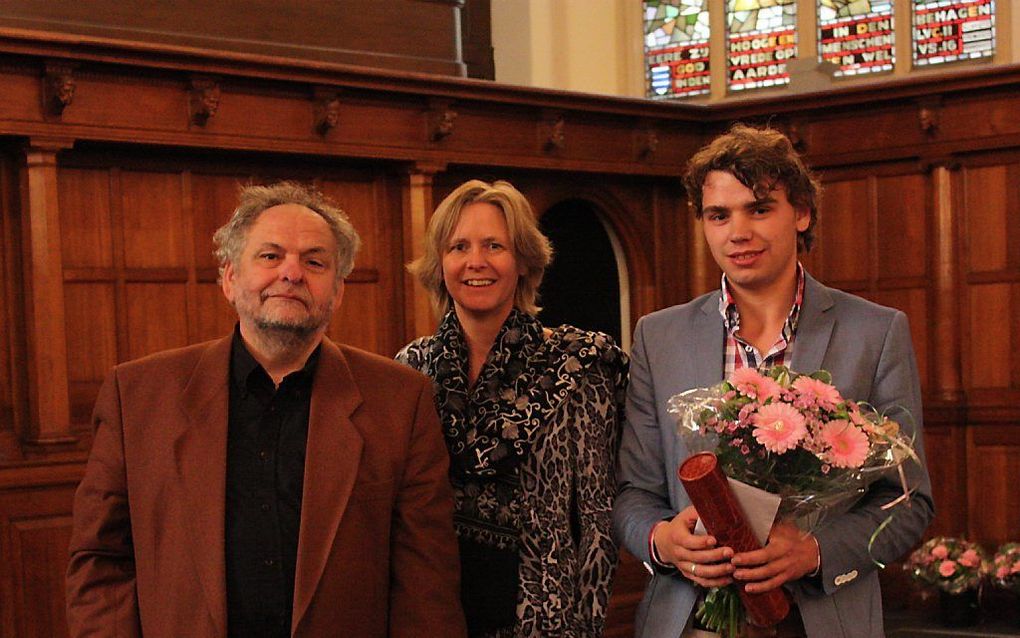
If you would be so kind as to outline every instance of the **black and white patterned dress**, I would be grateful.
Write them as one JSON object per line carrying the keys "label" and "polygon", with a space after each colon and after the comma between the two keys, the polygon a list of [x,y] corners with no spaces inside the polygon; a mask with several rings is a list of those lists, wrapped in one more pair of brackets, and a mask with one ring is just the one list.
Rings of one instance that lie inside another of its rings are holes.
{"label": "black and white patterned dress", "polygon": [[[396,357],[434,379],[437,406],[451,458],[451,479],[455,494],[455,526],[462,543],[462,563],[467,545],[497,557],[510,552],[516,565],[516,603],[510,625],[500,630],[476,631],[473,635],[528,637],[601,636],[618,552],[611,538],[611,511],[616,492],[615,467],[622,420],[628,358],[608,336],[563,325],[546,334],[536,318],[514,309],[504,323],[474,386],[469,388],[467,350],[455,311],[448,313],[434,335],[411,342]],[[489,577],[510,579],[494,559],[490,565],[462,565],[465,611],[471,627],[473,616],[485,613],[470,607],[478,588],[508,586],[489,582]]]}

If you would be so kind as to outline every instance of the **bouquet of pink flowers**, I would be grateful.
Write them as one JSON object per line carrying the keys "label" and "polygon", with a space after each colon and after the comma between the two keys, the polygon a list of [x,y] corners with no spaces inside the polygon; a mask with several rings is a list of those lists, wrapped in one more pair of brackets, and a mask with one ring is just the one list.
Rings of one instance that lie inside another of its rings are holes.
{"label": "bouquet of pink flowers", "polygon": [[667,409],[678,419],[680,432],[690,452],[714,451],[726,476],[782,497],[780,516],[797,521],[803,528],[810,529],[818,524],[823,514],[838,506],[851,506],[872,482],[911,458],[916,460],[911,438],[905,436],[898,425],[866,404],[845,399],[831,383],[831,375],[825,370],[808,375],[797,374],[781,366],[762,372],[752,368],[736,369],[729,379],[715,388],[691,390],[670,398]]}
{"label": "bouquet of pink flowers", "polygon": [[989,569],[986,555],[983,549],[977,544],[964,539],[948,537],[934,537],[925,543],[911,554],[904,567],[919,583],[953,594],[958,594],[978,587]]}
{"label": "bouquet of pink flowers", "polygon": [[999,547],[993,558],[992,567],[992,574],[995,584],[1002,588],[1010,590],[1020,595],[1020,543],[1007,543]]}
{"label": "bouquet of pink flowers", "polygon": [[[824,515],[838,508],[848,508],[861,497],[872,482],[891,471],[898,469],[905,493],[887,508],[909,497],[902,465],[908,458],[917,461],[912,439],[903,433],[899,425],[868,405],[843,398],[831,382],[831,375],[824,370],[808,375],[798,374],[781,365],[762,372],[752,368],[738,369],[719,386],[692,390],[670,397],[667,408],[678,421],[679,431],[691,454],[712,451],[726,476],[780,497],[778,516],[810,531],[819,525]],[[733,637],[743,619],[733,585],[710,592],[697,617],[712,629]]]}

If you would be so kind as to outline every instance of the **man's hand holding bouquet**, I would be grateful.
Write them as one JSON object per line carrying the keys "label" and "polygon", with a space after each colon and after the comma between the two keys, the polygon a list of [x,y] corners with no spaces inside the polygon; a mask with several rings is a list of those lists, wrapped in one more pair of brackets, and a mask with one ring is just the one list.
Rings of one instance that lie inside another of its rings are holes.
{"label": "man's hand holding bouquet", "polygon": [[[763,562],[781,556],[776,569],[737,566],[737,576],[758,582],[746,590],[742,580],[709,590],[697,616],[707,627],[731,637],[736,635],[746,620],[762,627],[780,622],[788,608],[779,583],[809,574],[817,567],[818,547],[807,534],[821,524],[824,516],[851,508],[872,482],[892,471],[899,472],[904,495],[887,504],[887,509],[910,498],[901,464],[909,459],[919,462],[913,450],[913,441],[901,432],[899,425],[867,405],[842,398],[826,370],[803,376],[781,366],[760,372],[751,368],[737,369],[728,380],[713,388],[691,390],[670,398],[668,406],[691,455],[678,471],[697,513],[689,507],[679,516],[700,517],[708,532],[706,544],[731,547],[744,556]],[[689,573],[696,583],[713,586],[729,582],[733,569],[719,549],[716,564],[695,568],[710,581]],[[755,511],[753,491],[740,484],[763,490],[778,501],[778,510]],[[889,519],[873,531],[874,540]]]}

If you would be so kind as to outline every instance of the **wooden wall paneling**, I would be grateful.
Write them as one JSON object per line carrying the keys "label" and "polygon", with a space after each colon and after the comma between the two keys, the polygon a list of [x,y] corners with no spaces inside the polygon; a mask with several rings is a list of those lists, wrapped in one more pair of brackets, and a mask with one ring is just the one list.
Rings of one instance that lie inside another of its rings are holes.
{"label": "wooden wall paneling", "polygon": [[1008,283],[991,283],[969,286],[969,320],[967,324],[970,345],[965,378],[972,397],[976,398],[980,395],[972,391],[1006,391],[1012,386],[1011,363],[1011,353],[1015,346],[1012,337],[1013,332],[1010,319],[1012,308],[1012,286]]}
{"label": "wooden wall paneling", "polygon": [[933,247],[929,250],[933,276],[932,301],[929,309],[933,318],[932,340],[926,345],[938,356],[933,357],[930,395],[943,404],[959,406],[963,402],[960,300],[963,295],[959,274],[959,219],[962,202],[958,165],[946,162],[931,167],[931,198]]}
{"label": "wooden wall paneling", "polygon": [[398,350],[406,344],[406,328],[411,305],[406,295],[405,285],[407,274],[406,265],[410,260],[405,249],[403,200],[404,202],[404,180],[401,170],[394,170],[390,167],[384,171],[385,178],[376,183],[380,205],[380,219],[385,219],[389,231],[382,234],[380,238],[380,253],[387,256],[381,264],[379,289],[386,295],[391,308],[390,321],[384,324],[388,331],[388,346],[379,353],[386,355],[395,355]]}
{"label": "wooden wall paneling", "polygon": [[[369,172],[351,171],[318,180],[318,186],[344,209],[362,240],[362,246],[355,260],[355,270],[345,283],[345,294],[339,311],[331,325],[330,335],[340,341],[388,356],[395,354],[398,347],[393,327],[401,325],[399,303],[400,297],[391,290],[392,273],[399,265],[401,252],[394,250],[394,239],[402,234],[402,227],[389,208],[389,202],[385,176],[380,169]],[[388,319],[380,322],[380,316]]]}
{"label": "wooden wall paneling", "polygon": [[201,342],[219,338],[231,333],[237,320],[235,311],[225,297],[220,284],[213,282],[201,282],[196,285],[195,297],[196,311],[196,324],[192,330],[195,342]]}
{"label": "wooden wall paneling", "polygon": [[240,176],[190,172],[190,201],[191,237],[189,241],[193,257],[195,277],[194,290],[188,298],[189,308],[189,333],[191,342],[200,342],[218,338],[230,333],[236,321],[236,314],[224,295],[218,281],[218,262],[213,254],[214,246],[212,238],[217,229],[227,221],[236,207],[238,191],[243,182]]}
{"label": "wooden wall paneling", "polygon": [[905,285],[915,287],[926,283],[928,275],[929,235],[930,237],[925,175],[916,173],[876,178],[877,212],[877,277],[879,286],[884,288]]}
{"label": "wooden wall paneling", "polygon": [[175,271],[178,275],[187,270],[185,231],[185,216],[182,204],[184,200],[179,172],[160,172],[125,170],[120,173],[122,210],[122,231],[124,239],[124,268],[129,274],[138,271]]}
{"label": "wooden wall paneling", "polygon": [[60,166],[58,178],[63,266],[66,273],[73,269],[111,269],[113,265],[113,236],[110,212],[109,172]]}
{"label": "wooden wall paneling", "polygon": [[[923,392],[927,393],[930,385],[929,376],[930,327],[934,321],[942,321],[946,317],[932,317],[929,311],[929,287],[932,281],[929,265],[931,252],[931,201],[928,181],[923,173],[912,172],[903,174],[883,175],[875,178],[876,202],[875,230],[876,238],[873,259],[876,289],[871,298],[879,303],[902,310],[908,317]],[[938,347],[939,358],[945,354],[948,361],[955,358],[954,353],[944,351],[951,344],[941,343]]]}
{"label": "wooden wall paneling", "polygon": [[195,266],[199,273],[199,282],[216,282],[218,263],[213,253],[215,247],[212,238],[216,231],[229,220],[238,203],[238,192],[245,182],[241,177],[232,174],[224,175],[193,171],[191,178],[191,193],[192,225],[193,229],[192,244],[195,257]]}
{"label": "wooden wall paneling", "polygon": [[950,95],[943,97],[939,106],[939,119],[938,134],[940,139],[964,142],[970,144],[978,143],[982,147],[994,147],[1003,142],[1015,147],[1019,141],[1017,137],[1020,133],[1020,121],[1013,116],[1020,105],[1020,96],[1012,89],[991,88],[980,91],[976,91],[977,95],[965,93]]}
{"label": "wooden wall paneling", "polygon": [[118,364],[116,283],[109,281],[94,282],[66,282],[65,287],[65,297],[70,417],[73,424],[87,424],[101,384],[114,365]]}
{"label": "wooden wall paneling", "polygon": [[962,243],[964,248],[961,266],[965,283],[963,301],[966,320],[963,333],[964,383],[971,405],[1012,405],[1020,396],[1020,360],[1013,346],[1019,326],[1015,317],[1020,299],[1020,253],[1015,245],[1020,239],[1020,226],[1017,222],[1015,211],[1020,203],[1020,163],[1013,159],[992,165],[964,166],[962,170]]}
{"label": "wooden wall paneling", "polygon": [[968,511],[979,515],[968,517],[968,536],[993,548],[1006,541],[1016,541],[1020,532],[1020,493],[1015,489],[1020,477],[1020,429],[1015,422],[1004,424],[984,424],[968,428],[967,466],[975,471],[968,472]]}
{"label": "wooden wall paneling", "polygon": [[[402,262],[406,264],[422,256],[425,250],[425,235],[428,222],[435,208],[442,200],[435,192],[434,180],[436,175],[446,169],[443,165],[419,164],[409,168],[401,178],[402,191],[401,206]],[[405,270],[403,277],[404,321],[404,343],[421,336],[433,334],[437,325],[434,309],[430,295],[414,276]],[[448,191],[441,194],[444,198]]]}
{"label": "wooden wall paneling", "polygon": [[[632,274],[632,289],[642,282],[654,283],[654,290],[643,292],[645,301],[639,305],[637,298],[632,298],[632,314],[634,323],[643,315],[655,309],[671,306],[691,298],[691,284],[694,259],[691,250],[691,244],[696,241],[705,249],[704,239],[699,236],[693,236],[691,221],[695,214],[689,207],[684,190],[679,179],[650,185],[651,229],[653,239],[654,253],[650,257],[644,254],[642,241],[638,236],[629,246],[631,254],[629,258],[638,264],[645,266],[645,271],[636,270]],[[621,220],[621,224],[632,225],[625,220]],[[704,277],[706,273],[698,272],[699,276]],[[704,259],[704,254],[699,254],[699,258]],[[649,295],[653,302],[649,306]]]}
{"label": "wooden wall paneling", "polygon": [[33,363],[29,368],[29,398],[31,414],[28,430],[21,435],[26,441],[39,446],[72,444],[76,441],[70,430],[64,303],[62,280],[63,273],[57,171],[57,152],[70,146],[67,140],[51,139],[34,139],[25,149],[25,166],[22,177],[21,208],[24,212],[23,245],[26,272],[28,357]]}
{"label": "wooden wall paneling", "polygon": [[115,276],[113,242],[113,229],[110,206],[110,177],[108,171],[72,168],[61,166],[58,173],[67,349],[68,386],[71,423],[87,424],[100,385],[110,368],[118,362]]}
{"label": "wooden wall paneling", "polygon": [[1015,217],[1015,209],[1008,208],[1010,203],[1008,194],[1011,189],[1009,182],[1010,165],[1001,164],[990,166],[964,168],[964,191],[966,216],[965,237],[968,259],[966,273],[992,273],[1004,271],[1009,267],[1008,245],[1009,235],[1007,231],[1010,217]]}
{"label": "wooden wall paneling", "polygon": [[[8,438],[7,443],[12,443],[17,434],[23,430],[24,409],[21,402],[25,397],[25,370],[23,353],[21,274],[21,264],[18,257],[20,243],[20,226],[18,222],[18,182],[15,164],[15,154],[0,146],[0,246],[2,250],[0,257],[0,270],[3,276],[0,282],[0,308],[4,309],[1,319],[5,324],[4,336],[0,343],[0,435]],[[14,456],[14,449],[8,445],[0,444],[0,458]]]}
{"label": "wooden wall paneling", "polygon": [[891,164],[887,165],[865,165],[826,171],[812,266],[805,265],[829,285],[860,295],[882,304],[900,309],[908,316],[923,389],[928,388],[929,308],[930,201],[926,177],[917,171],[916,165]]}
{"label": "wooden wall paneling", "polygon": [[968,449],[966,429],[955,423],[941,424],[926,422],[924,432],[928,469],[931,482],[936,513],[935,519],[927,532],[927,536],[942,535],[956,536],[968,533],[969,510],[968,505]]}
{"label": "wooden wall paneling", "polygon": [[58,638],[67,635],[64,619],[64,574],[66,570],[71,523],[71,505],[73,493],[82,471],[75,463],[25,468],[19,474],[9,468],[0,470],[0,585],[3,598],[0,607],[0,635],[12,638]]}
{"label": "wooden wall paneling", "polygon": [[70,515],[35,517],[11,520],[10,535],[19,581],[20,602],[22,609],[34,612],[21,614],[17,635],[24,638],[54,638],[68,635],[64,615],[65,601],[63,579],[67,565],[67,549],[70,540],[72,520]]}
{"label": "wooden wall paneling", "polygon": [[334,318],[328,336],[339,342],[387,356],[394,356],[398,350],[389,343],[387,326],[379,320],[380,316],[387,316],[385,310],[380,313],[382,295],[377,282],[360,282],[348,280],[345,284],[344,299]]}
{"label": "wooden wall paneling", "polygon": [[690,256],[688,266],[688,290],[692,298],[718,288],[720,284],[721,270],[715,262],[710,252],[704,236],[703,220],[692,212],[687,218],[687,232],[688,242],[687,251]]}
{"label": "wooden wall paneling", "polygon": [[182,280],[153,282],[128,282],[125,286],[125,302],[127,309],[127,323],[118,329],[126,330],[128,337],[128,346],[124,360],[132,360],[164,350],[181,347],[189,344],[186,282]]}
{"label": "wooden wall paneling", "polygon": [[830,285],[846,290],[855,291],[865,287],[869,278],[869,260],[863,257],[870,255],[871,220],[873,183],[869,177],[857,177],[824,182],[823,197],[819,207],[819,220],[815,230],[816,246],[811,252],[816,252],[817,276]]}
{"label": "wooden wall paneling", "polygon": [[639,605],[643,597],[644,590],[650,576],[643,564],[626,550],[621,549],[619,562],[613,585],[613,589],[606,615],[606,627],[602,638],[631,638],[634,634],[634,619]]}

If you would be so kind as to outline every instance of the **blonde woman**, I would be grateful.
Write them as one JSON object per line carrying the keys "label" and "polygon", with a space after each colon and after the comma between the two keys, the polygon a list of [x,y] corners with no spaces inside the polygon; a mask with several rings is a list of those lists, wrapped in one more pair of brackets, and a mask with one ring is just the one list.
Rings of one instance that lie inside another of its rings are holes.
{"label": "blonde woman", "polygon": [[601,634],[618,552],[611,538],[611,511],[616,491],[615,466],[628,358],[608,336],[564,325],[554,329],[543,328],[537,319],[537,291],[553,250],[539,228],[526,198],[509,183],[472,180],[455,189],[438,207],[428,226],[425,254],[409,267],[433,296],[442,319],[436,334],[409,343],[396,358],[431,376],[451,462],[450,476],[455,492],[455,523],[461,550],[462,598],[471,636],[597,636]]}

